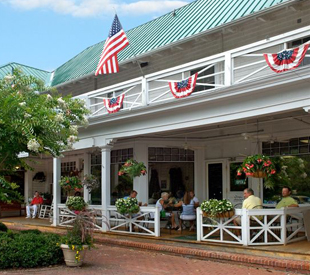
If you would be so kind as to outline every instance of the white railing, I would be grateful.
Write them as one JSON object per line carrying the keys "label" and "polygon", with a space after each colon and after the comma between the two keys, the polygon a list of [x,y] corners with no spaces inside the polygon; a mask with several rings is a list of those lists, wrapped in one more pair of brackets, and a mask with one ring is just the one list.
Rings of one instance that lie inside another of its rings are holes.
{"label": "white railing", "polygon": [[[58,226],[62,226],[71,227],[73,222],[75,219],[77,215],[74,211],[69,210],[65,205],[60,204],[61,205],[58,205],[59,216],[58,214],[59,220]],[[101,206],[97,206],[90,205],[87,209],[94,214],[95,219],[94,226],[95,230],[98,230],[103,231],[103,221],[106,221],[107,219],[104,215],[103,211]]]}
{"label": "white railing", "polygon": [[[289,42],[305,37],[310,36],[310,26],[299,29],[234,49],[175,67],[140,77],[78,96],[86,100],[88,106],[91,111],[91,116],[98,116],[108,114],[103,104],[103,98],[111,98],[119,95],[125,92],[125,97],[123,107],[120,112],[127,111],[135,108],[172,101],[175,100],[170,90],[168,82],[184,80],[194,73],[198,71],[198,76],[196,88],[191,97],[201,94],[207,94],[212,93],[216,90],[233,85],[278,75],[267,66],[262,53],[276,53],[290,46]],[[310,48],[306,57],[310,58]]]}
{"label": "white railing", "polygon": [[116,206],[109,206],[108,209],[109,215],[108,213],[109,218],[110,230],[112,232],[122,233],[136,235],[146,235],[158,237],[160,236],[160,219],[159,212],[158,208],[154,207],[140,207],[140,212],[136,214],[132,215],[126,215],[128,214],[123,215],[117,212]]}
{"label": "white railing", "polygon": [[[204,217],[203,213],[200,208],[197,208],[197,240],[202,241],[248,245],[274,245],[285,244],[302,240],[306,238],[303,219],[303,213],[306,211],[310,211],[310,206],[306,207],[273,209],[236,209],[234,215],[229,218],[224,218]],[[234,221],[237,217],[241,217],[241,226],[238,226]]]}

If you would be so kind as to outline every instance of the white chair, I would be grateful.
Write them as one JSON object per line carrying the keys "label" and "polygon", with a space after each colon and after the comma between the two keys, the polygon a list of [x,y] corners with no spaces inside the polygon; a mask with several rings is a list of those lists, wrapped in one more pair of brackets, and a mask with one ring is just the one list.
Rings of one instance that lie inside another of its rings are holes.
{"label": "white chair", "polygon": [[50,218],[51,213],[52,209],[52,206],[48,205],[41,205],[40,209],[38,218],[42,219],[46,219]]}

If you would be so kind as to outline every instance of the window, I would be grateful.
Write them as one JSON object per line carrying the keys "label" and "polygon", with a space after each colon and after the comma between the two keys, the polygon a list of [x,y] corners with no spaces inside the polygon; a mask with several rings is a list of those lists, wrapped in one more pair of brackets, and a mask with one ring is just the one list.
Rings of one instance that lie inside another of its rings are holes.
{"label": "window", "polygon": [[[289,43],[289,48],[294,48],[299,46],[309,41],[310,40],[310,36],[308,37],[307,37],[293,41]],[[302,62],[299,66],[303,66],[310,65],[310,57],[305,57]],[[309,54],[310,53],[310,49],[309,48],[306,54]]]}
{"label": "window", "polygon": [[164,148],[158,147],[160,148],[154,147],[149,147],[148,152],[148,157],[149,161],[154,162],[193,162],[194,160],[194,151],[190,150],[186,150],[182,148]]}
{"label": "window", "polygon": [[[197,80],[197,82],[201,83],[210,84],[215,84],[215,78],[214,76],[211,76]],[[193,93],[210,89],[213,89],[214,87],[215,86],[210,86],[196,85],[196,86]],[[200,77],[208,76],[206,75],[214,74],[215,72],[214,66],[203,72],[198,75],[198,79]],[[192,75],[202,70],[203,68],[204,67],[193,70],[190,72],[191,74]]]}
{"label": "window", "polygon": [[119,170],[126,160],[133,158],[133,148],[127,148],[123,149],[113,150],[111,152],[111,205],[114,205],[116,200],[123,197],[127,195],[129,195],[129,193],[133,188],[133,182],[131,178],[126,175],[118,176],[118,172]]}
{"label": "window", "polygon": [[242,191],[247,188],[248,188],[248,179],[244,173],[240,176],[237,175],[237,171],[241,165],[242,163],[243,162],[239,162],[235,163],[230,163],[230,191]]}
{"label": "window", "polygon": [[262,145],[262,153],[265,155],[269,156],[286,155],[294,155],[309,154],[310,152],[309,148],[310,149],[309,145],[310,139],[309,137],[303,137],[299,138],[295,138],[280,142],[263,142]]}

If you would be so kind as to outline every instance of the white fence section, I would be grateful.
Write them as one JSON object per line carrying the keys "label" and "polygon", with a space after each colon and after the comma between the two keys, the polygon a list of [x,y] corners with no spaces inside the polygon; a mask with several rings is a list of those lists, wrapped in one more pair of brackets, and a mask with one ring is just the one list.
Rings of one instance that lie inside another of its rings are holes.
{"label": "white fence section", "polygon": [[[77,215],[74,211],[69,210],[65,205],[61,204],[59,206],[58,204],[59,218],[59,226],[64,226],[68,227],[72,226],[72,224],[74,220]],[[88,211],[90,211],[94,214],[95,218],[95,222],[94,224],[95,230],[98,230],[103,231],[103,225],[102,220],[107,221],[107,219],[103,214],[102,207],[100,206],[95,206],[91,205],[88,207]]]}
{"label": "white fence section", "polygon": [[[202,241],[237,244],[248,245],[273,245],[286,244],[306,239],[306,235],[304,227],[303,214],[306,211],[310,211],[310,206],[305,207],[273,209],[236,209],[233,217],[227,218],[204,217],[203,213],[200,208],[197,208],[197,240]],[[236,226],[233,221],[239,216],[241,219],[241,226]]]}
{"label": "white fence section", "polygon": [[[191,97],[204,93],[209,94],[216,90],[233,85],[278,75],[268,67],[262,53],[276,53],[284,49],[293,47],[291,42],[310,36],[310,27],[305,27],[299,29],[234,49],[175,67],[164,70],[101,89],[77,96],[86,100],[86,104],[90,108],[91,116],[100,116],[108,113],[103,104],[103,98],[113,98],[125,92],[125,97],[123,107],[120,112],[125,111],[144,106],[175,100],[169,88],[169,82],[174,81],[182,81],[197,72],[199,73],[196,87]],[[310,48],[304,61],[300,66],[310,64]]]}
{"label": "white fence section", "polygon": [[109,206],[108,209],[109,215],[110,231],[113,232],[129,234],[138,235],[145,235],[159,237],[160,235],[160,220],[159,209],[155,207],[140,207],[140,212],[136,214],[130,215],[127,214],[123,215],[117,212],[116,206]]}

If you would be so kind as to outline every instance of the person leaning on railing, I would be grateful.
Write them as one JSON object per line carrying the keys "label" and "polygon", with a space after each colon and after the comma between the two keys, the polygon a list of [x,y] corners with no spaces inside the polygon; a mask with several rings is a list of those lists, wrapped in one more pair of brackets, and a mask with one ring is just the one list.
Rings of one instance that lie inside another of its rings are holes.
{"label": "person leaning on railing", "polygon": [[296,200],[291,197],[291,191],[290,187],[286,186],[285,185],[282,189],[282,198],[280,202],[276,205],[276,209],[278,209],[284,207],[299,207],[299,206]]}

